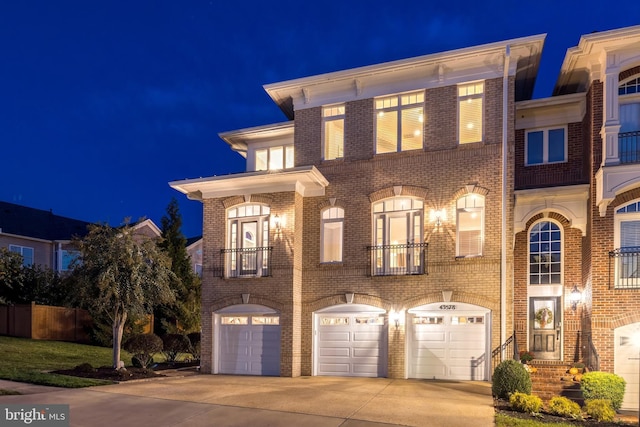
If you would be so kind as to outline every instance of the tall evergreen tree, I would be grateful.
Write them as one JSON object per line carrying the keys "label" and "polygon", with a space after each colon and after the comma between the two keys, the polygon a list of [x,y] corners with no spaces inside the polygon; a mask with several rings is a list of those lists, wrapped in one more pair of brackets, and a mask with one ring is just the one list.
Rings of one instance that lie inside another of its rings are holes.
{"label": "tall evergreen tree", "polygon": [[173,197],[166,209],[166,215],[161,218],[161,225],[162,239],[159,244],[172,260],[171,268],[176,278],[172,281],[171,286],[176,296],[175,304],[159,306],[156,311],[156,317],[155,328],[158,335],[175,332],[183,332],[188,333],[200,330],[200,310],[201,288],[200,278],[196,275],[191,263],[191,259],[187,252],[186,247],[187,240],[181,231],[182,221],[177,200]]}

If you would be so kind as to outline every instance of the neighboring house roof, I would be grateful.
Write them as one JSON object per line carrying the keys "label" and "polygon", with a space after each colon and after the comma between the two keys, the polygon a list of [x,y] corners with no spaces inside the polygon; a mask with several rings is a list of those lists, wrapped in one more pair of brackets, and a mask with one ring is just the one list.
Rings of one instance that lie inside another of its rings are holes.
{"label": "neighboring house roof", "polygon": [[42,210],[0,201],[0,232],[3,233],[47,240],[70,240],[75,236],[83,236],[87,234],[87,227],[90,223],[53,214],[52,211]]}
{"label": "neighboring house roof", "polygon": [[202,236],[194,236],[196,237],[187,238],[186,246],[187,248],[191,246],[196,243],[202,239]]}

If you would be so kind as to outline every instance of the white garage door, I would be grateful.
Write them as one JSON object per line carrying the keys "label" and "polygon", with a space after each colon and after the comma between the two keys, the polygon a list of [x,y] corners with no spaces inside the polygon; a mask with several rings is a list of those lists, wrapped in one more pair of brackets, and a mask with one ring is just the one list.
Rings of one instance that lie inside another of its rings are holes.
{"label": "white garage door", "polygon": [[316,328],[317,334],[315,375],[375,377],[383,377],[387,375],[387,332],[386,317],[383,313],[375,312],[331,312],[316,314]]}
{"label": "white garage door", "polygon": [[614,367],[615,373],[625,379],[626,382],[625,393],[621,409],[628,410],[638,410],[639,374],[639,366],[640,362],[639,358],[640,328],[640,324],[636,323],[622,327],[616,329],[614,334],[615,340],[615,362]]}
{"label": "white garage door", "polygon": [[280,376],[280,334],[279,315],[261,315],[225,314],[220,316],[219,335],[219,373],[226,374],[255,375]]}
{"label": "white garage door", "polygon": [[437,304],[443,309],[436,311],[431,306],[429,311],[411,310],[407,320],[407,329],[410,333],[409,342],[409,378],[460,380],[488,380],[487,365],[487,310],[462,310],[470,307],[466,304],[456,304]]}

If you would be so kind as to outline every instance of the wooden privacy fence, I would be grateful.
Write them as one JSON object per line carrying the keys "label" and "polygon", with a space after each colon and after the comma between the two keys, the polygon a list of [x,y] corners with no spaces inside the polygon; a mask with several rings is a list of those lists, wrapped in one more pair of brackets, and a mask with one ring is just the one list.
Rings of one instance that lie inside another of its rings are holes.
{"label": "wooden privacy fence", "polygon": [[[79,342],[90,342],[88,331],[92,324],[92,318],[86,310],[77,308],[70,308],[31,304],[22,305],[0,306],[0,335],[4,335],[34,339]],[[143,327],[143,333],[153,332],[153,315],[150,315],[148,320]]]}

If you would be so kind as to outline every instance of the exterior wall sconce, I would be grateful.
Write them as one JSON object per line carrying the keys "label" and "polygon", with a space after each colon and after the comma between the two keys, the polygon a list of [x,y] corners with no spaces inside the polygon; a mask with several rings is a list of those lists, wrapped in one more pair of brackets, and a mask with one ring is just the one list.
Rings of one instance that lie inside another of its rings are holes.
{"label": "exterior wall sconce", "polygon": [[279,232],[281,229],[281,220],[278,214],[276,214],[273,220],[274,226],[276,231]]}
{"label": "exterior wall sconce", "polygon": [[434,223],[435,223],[436,227],[440,227],[441,226],[443,221],[446,221],[446,209],[434,210],[436,209],[431,209],[430,212],[430,221]]}
{"label": "exterior wall sconce", "polygon": [[574,285],[569,297],[571,305],[571,309],[576,312],[578,303],[580,303],[582,296],[581,292],[578,290],[577,285]]}
{"label": "exterior wall sconce", "polygon": [[400,326],[400,322],[401,314],[398,312],[394,312],[396,311],[392,312],[390,316],[395,325],[395,329],[398,330]]}

